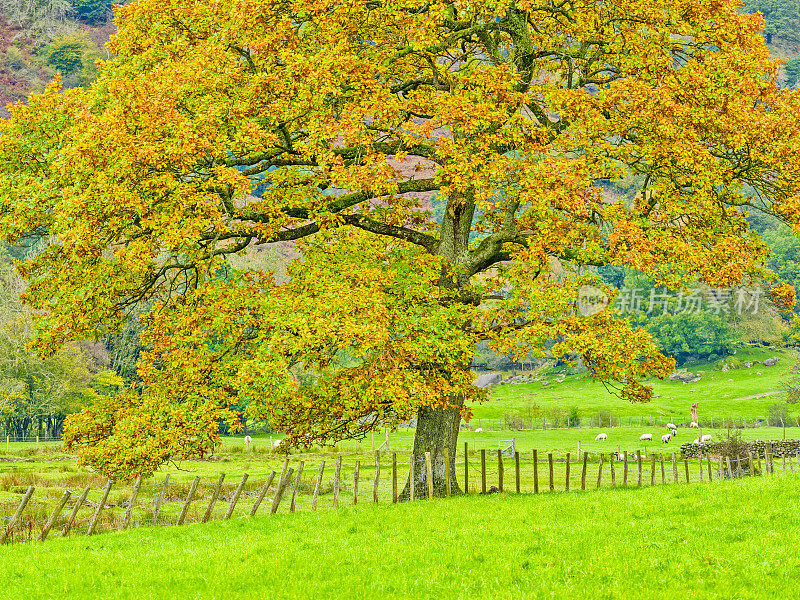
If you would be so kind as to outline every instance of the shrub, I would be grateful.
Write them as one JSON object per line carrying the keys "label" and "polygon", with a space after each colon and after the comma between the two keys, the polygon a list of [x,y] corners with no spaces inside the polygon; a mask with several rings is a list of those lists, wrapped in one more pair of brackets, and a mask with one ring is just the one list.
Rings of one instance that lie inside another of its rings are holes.
{"label": "shrub", "polygon": [[504,413],[504,418],[505,428],[509,430],[520,430],[524,428],[524,420],[520,414],[520,413],[516,411]]}
{"label": "shrub", "polygon": [[[738,460],[743,469],[748,469],[752,466],[749,465],[748,444],[741,436],[741,431],[728,429],[726,438],[714,445],[715,452],[717,452],[721,460],[728,457],[733,465]],[[752,465],[753,469],[756,466]]]}
{"label": "shrub", "polygon": [[564,408],[554,407],[550,410],[550,414],[549,416],[552,427],[559,427],[559,424],[563,422],[567,416],[567,412]]}
{"label": "shrub", "polygon": [[580,419],[578,410],[577,406],[571,406],[568,416],[568,425],[571,427],[578,427],[580,424]]}
{"label": "shrub", "polygon": [[612,424],[612,420],[615,418],[610,411],[606,410],[600,410],[597,414],[598,423],[597,427],[610,427]]}
{"label": "shrub", "polygon": [[775,402],[768,409],[768,419],[771,425],[780,425],[790,423],[788,407],[787,402]]}
{"label": "shrub", "polygon": [[21,51],[17,46],[10,46],[3,55],[1,61],[4,66],[7,66],[13,69],[20,69],[25,67],[25,60]]}

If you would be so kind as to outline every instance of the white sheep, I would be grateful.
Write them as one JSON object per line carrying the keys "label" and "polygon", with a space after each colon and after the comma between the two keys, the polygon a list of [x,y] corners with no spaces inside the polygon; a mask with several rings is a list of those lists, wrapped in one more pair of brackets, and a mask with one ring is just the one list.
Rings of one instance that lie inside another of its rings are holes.
{"label": "white sheep", "polygon": [[689,426],[691,428],[699,428],[699,426],[697,422],[691,422]]}
{"label": "white sheep", "polygon": [[670,422],[666,424],[666,428],[673,430],[675,430],[677,429],[676,425]]}
{"label": "white sheep", "polygon": [[672,435],[670,434],[666,434],[662,436],[662,442],[666,444],[667,443],[672,439]]}
{"label": "white sheep", "polygon": [[712,441],[712,435],[710,434],[706,434],[701,437],[701,443],[704,443]]}
{"label": "white sheep", "polygon": [[646,433],[648,434],[643,434],[640,436],[639,441],[652,441],[653,437],[652,434]]}
{"label": "white sheep", "polygon": [[677,435],[677,429],[672,429],[671,431],[671,435],[672,437],[676,437]]}
{"label": "white sheep", "polygon": [[282,442],[282,440],[275,440],[273,443],[273,449],[275,449],[279,448]]}
{"label": "white sheep", "polygon": [[699,440],[697,437],[693,442],[693,444],[699,444]]}
{"label": "white sheep", "polygon": [[247,435],[244,438],[245,449],[249,452],[251,446],[252,440],[251,436]]}
{"label": "white sheep", "polygon": [[607,434],[605,433],[601,433],[596,436],[595,441],[606,441],[607,439]]}
{"label": "white sheep", "polygon": [[483,429],[479,427],[474,430],[475,433],[482,433],[483,431]]}

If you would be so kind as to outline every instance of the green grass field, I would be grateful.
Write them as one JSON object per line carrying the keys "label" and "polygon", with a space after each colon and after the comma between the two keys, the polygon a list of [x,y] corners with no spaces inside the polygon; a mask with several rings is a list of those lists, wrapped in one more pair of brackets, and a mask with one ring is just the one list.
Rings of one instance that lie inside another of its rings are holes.
{"label": "green grass field", "polygon": [[655,596],[736,599],[796,597],[796,582],[800,573],[799,514],[796,509],[800,477],[791,475],[649,489],[620,489],[567,494],[475,496],[399,505],[357,505],[330,512],[306,513],[169,528],[145,528],[127,532],[10,546],[0,550],[0,598],[113,598],[117,599],[344,598],[599,598],[650,599]]}
{"label": "green grass field", "polygon": [[[780,350],[748,349],[737,352],[737,358],[742,361],[760,361],[773,356],[781,358],[775,367],[766,367],[762,365],[723,372],[715,369],[712,363],[701,363],[688,367],[692,373],[704,371],[700,381],[687,384],[652,378],[645,382],[653,387],[654,397],[649,403],[633,404],[621,399],[602,384],[588,380],[582,375],[566,376],[563,383],[557,383],[550,372],[548,379],[551,383],[546,389],[538,382],[523,384],[503,384],[491,390],[489,400],[473,407],[474,419],[501,419],[507,414],[515,412],[528,419],[550,418],[555,412],[564,415],[574,406],[582,418],[595,417],[601,410],[610,413],[615,417],[661,416],[689,421],[691,404],[697,401],[699,416],[703,419],[713,416],[719,418],[762,418],[768,415],[769,405],[786,400],[784,385],[795,358]],[[790,405],[790,415],[794,418],[800,417],[800,405]],[[757,397],[771,392],[778,392],[762,397]]]}

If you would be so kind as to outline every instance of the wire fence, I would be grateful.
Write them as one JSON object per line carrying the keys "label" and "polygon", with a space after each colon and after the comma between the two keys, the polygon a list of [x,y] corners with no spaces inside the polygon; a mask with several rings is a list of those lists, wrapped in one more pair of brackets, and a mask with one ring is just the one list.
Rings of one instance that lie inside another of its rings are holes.
{"label": "wire fence", "polygon": [[[471,451],[467,442],[463,452],[449,460],[441,455],[433,457],[375,451],[374,461],[344,461],[342,456],[310,456],[293,464],[287,456],[280,471],[274,470],[264,479],[251,479],[246,473],[229,478],[224,474],[204,480],[174,482],[168,475],[161,481],[120,485],[94,478],[86,484],[63,488],[30,485],[13,491],[23,494],[20,501],[0,501],[0,541],[6,543],[102,533],[140,527],[171,526],[299,511],[333,510],[341,506],[361,502],[396,503],[400,497],[415,499],[429,497],[427,483],[434,471],[450,483],[446,493],[486,493],[507,491],[534,494],[550,491],[580,491],[621,486],[647,486],[699,482],[767,474],[800,472],[800,453],[782,451],[778,445],[774,452],[770,441],[750,453],[732,458],[713,454],[713,449],[696,458],[643,451],[607,454],[582,452],[562,458],[534,451],[505,453],[500,449]],[[415,487],[411,485],[411,464],[416,463]]]}
{"label": "wire fence", "polygon": [[[692,420],[686,417],[666,416],[617,416],[600,414],[592,417],[526,417],[515,415],[502,418],[474,418],[468,423],[462,423],[462,430],[473,431],[510,431],[612,427],[644,427],[665,426],[668,422],[680,427],[690,427]],[[747,428],[770,427],[800,427],[800,414],[796,417],[728,417],[712,416],[698,418],[698,426],[704,428]]]}

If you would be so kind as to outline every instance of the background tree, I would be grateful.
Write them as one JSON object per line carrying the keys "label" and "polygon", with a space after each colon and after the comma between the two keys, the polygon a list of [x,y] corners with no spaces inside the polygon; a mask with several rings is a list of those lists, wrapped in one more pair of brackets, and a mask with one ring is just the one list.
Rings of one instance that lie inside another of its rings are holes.
{"label": "background tree", "polygon": [[[754,207],[793,223],[798,221],[798,95],[780,90],[760,32],[760,17],[738,14],[735,1],[696,5],[674,0],[569,3],[487,0],[465,2],[273,0],[261,4],[142,0],[119,10],[114,53],[90,91],[53,87],[17,107],[0,132],[0,228],[9,241],[33,230],[55,236],[42,255],[19,266],[30,285],[24,297],[37,311],[38,346],[46,353],[70,339],[106,335],[122,328],[132,308],[149,302],[138,386],[72,419],[67,440],[91,464],[116,477],[147,474],[166,458],[202,454],[214,445],[218,421],[238,422],[235,405],[286,430],[289,444],[331,442],[418,415],[414,455],[432,452],[435,493],[444,490],[444,448],[454,458],[459,422],[482,392],[472,387],[470,365],[480,339],[502,354],[521,357],[550,345],[554,357],[579,355],[593,377],[620,383],[624,397],[646,401],[651,391],[639,382],[649,372],[663,377],[675,364],[658,353],[651,340],[610,310],[583,316],[577,309],[578,288],[592,283],[613,294],[586,266],[627,265],[647,273],[657,286],[696,280],[719,287],[764,274],[765,246],[748,228],[745,209]],[[231,257],[256,244],[297,239],[302,256],[282,285],[262,269],[233,269]],[[606,197],[600,183],[637,176],[643,189],[630,202]],[[440,224],[422,206],[433,192],[445,203]],[[428,484],[421,461],[413,474],[423,492]]]}

